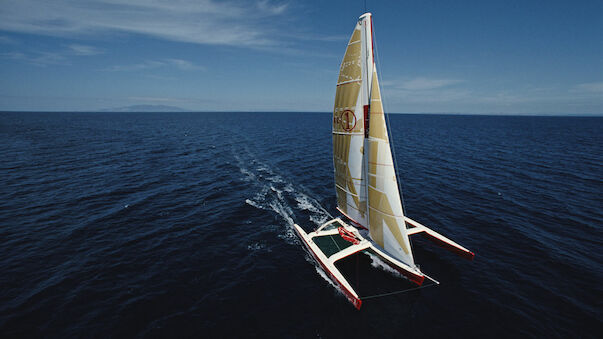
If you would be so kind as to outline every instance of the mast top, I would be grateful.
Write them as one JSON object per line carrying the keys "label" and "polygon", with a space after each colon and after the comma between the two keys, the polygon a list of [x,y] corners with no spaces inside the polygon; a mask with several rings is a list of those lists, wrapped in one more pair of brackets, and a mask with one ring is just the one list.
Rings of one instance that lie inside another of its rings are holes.
{"label": "mast top", "polygon": [[363,19],[365,17],[371,17],[372,15],[372,13],[368,12],[364,14],[359,17],[359,19]]}

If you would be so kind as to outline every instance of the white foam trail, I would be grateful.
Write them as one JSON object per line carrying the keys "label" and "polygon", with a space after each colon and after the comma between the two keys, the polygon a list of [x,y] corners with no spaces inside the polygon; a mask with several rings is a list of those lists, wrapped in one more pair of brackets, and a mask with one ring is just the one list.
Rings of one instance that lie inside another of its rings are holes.
{"label": "white foam trail", "polygon": [[371,258],[371,266],[382,270],[392,274],[393,275],[400,278],[405,278],[405,277],[384,262],[377,256],[368,252],[364,252]]}
{"label": "white foam trail", "polygon": [[[339,291],[339,287],[335,284],[333,282],[330,278],[319,266],[315,266],[316,272],[326,281],[333,287]],[[316,264],[314,263],[316,262],[312,261],[313,264]]]}
{"label": "white foam trail", "polygon": [[268,177],[266,179],[274,183],[285,183],[285,182],[280,176],[276,175]]}
{"label": "white foam trail", "polygon": [[312,206],[308,208],[310,211],[325,215],[332,218],[332,217],[329,212],[324,209],[317,200],[309,196],[302,193],[296,193],[296,194],[295,198],[298,203],[298,205],[307,206],[307,205]]}
{"label": "white foam trail", "polygon": [[[308,211],[310,220],[317,225],[320,225],[327,221],[331,216],[320,204],[317,200],[301,192],[290,182],[277,173],[268,165],[256,159],[254,155],[245,144],[242,149],[233,150],[233,154],[240,171],[243,176],[243,180],[250,183],[251,189],[257,190],[254,197],[244,200],[248,205],[263,210],[275,212],[278,215],[285,221],[287,227],[281,228],[279,237],[291,244],[297,244],[298,240],[293,229],[295,215],[293,211]],[[294,200],[297,204],[289,204]]]}
{"label": "white foam trail", "polygon": [[294,221],[292,217],[293,213],[291,209],[287,206],[283,206],[280,202],[276,200],[272,202],[271,201],[270,206],[273,210],[284,218],[290,226],[294,226]]}
{"label": "white foam trail", "polygon": [[306,210],[311,211],[310,220],[318,226],[323,224],[333,217],[314,199],[304,194],[300,193],[296,193],[295,198],[298,204],[297,207],[302,210]]}
{"label": "white foam trail", "polygon": [[345,295],[338,285],[334,284],[332,280],[330,278],[320,267],[316,266],[315,265],[316,272],[326,281],[337,291],[337,293],[345,297]]}
{"label": "white foam trail", "polygon": [[284,231],[283,233],[277,235],[278,238],[283,239],[286,243],[290,245],[301,246],[300,240],[294,232],[292,227],[287,227]]}
{"label": "white foam trail", "polygon": [[248,250],[259,250],[263,248],[263,245],[257,242],[249,245],[247,246]]}
{"label": "white foam trail", "polygon": [[245,202],[250,205],[256,208],[261,209],[266,209],[265,207],[258,203],[252,200],[248,199],[246,199]]}
{"label": "white foam trail", "polygon": [[266,250],[267,252],[271,252],[271,250],[266,248],[266,245],[262,243],[258,242],[255,242],[255,243],[248,245],[247,249],[251,251],[257,251]]}
{"label": "white foam trail", "polygon": [[330,219],[329,216],[325,215],[318,216],[312,215],[310,217],[310,221],[311,221],[318,226],[322,225],[328,221]]}
{"label": "white foam trail", "polygon": [[260,166],[257,167],[257,170],[272,174],[272,170],[266,165],[257,161],[256,162],[256,163],[260,163]]}
{"label": "white foam trail", "polygon": [[246,169],[247,168],[240,167],[240,172],[245,175],[244,180],[249,182],[250,181],[255,181],[256,179],[256,178],[255,174]]}
{"label": "white foam trail", "polygon": [[284,200],[283,199],[282,191],[278,189],[277,189],[272,185],[270,185],[270,189],[277,194],[277,195],[280,200]]}
{"label": "white foam trail", "polygon": [[303,210],[308,210],[312,212],[319,212],[319,211],[309,200],[307,196],[300,194],[296,194],[295,198],[297,202],[297,207]]}

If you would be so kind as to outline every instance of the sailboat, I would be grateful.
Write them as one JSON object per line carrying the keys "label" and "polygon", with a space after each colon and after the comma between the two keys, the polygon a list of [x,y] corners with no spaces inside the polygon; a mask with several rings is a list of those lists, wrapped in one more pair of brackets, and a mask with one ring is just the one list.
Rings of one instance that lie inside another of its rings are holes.
{"label": "sailboat", "polygon": [[374,55],[371,12],[359,16],[341,64],[337,83],[332,125],[334,177],[338,211],[349,221],[338,217],[327,222],[308,234],[296,223],[294,229],[304,245],[333,281],[358,310],[362,304],[362,299],[335,265],[337,261],[360,252],[372,254],[420,287],[426,277],[432,279],[422,272],[415,262],[409,236],[419,234],[468,259],[473,259],[474,253],[422,224],[404,215],[381,97]]}

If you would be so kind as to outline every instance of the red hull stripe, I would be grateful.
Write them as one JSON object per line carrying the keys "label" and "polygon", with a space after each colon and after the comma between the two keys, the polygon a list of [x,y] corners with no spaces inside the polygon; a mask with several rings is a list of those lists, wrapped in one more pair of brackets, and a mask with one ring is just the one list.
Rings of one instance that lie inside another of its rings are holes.
{"label": "red hull stripe", "polygon": [[361,309],[362,300],[353,296],[353,295],[334,275],[322,262],[317,256],[305,239],[298,231],[295,227],[295,231],[302,240],[305,246],[312,254],[314,258],[329,275],[340,287],[346,296],[348,300],[352,303],[357,310]]}
{"label": "red hull stripe", "polygon": [[397,271],[419,286],[423,284],[425,277],[421,275],[418,275],[406,270],[401,268],[396,265],[395,265],[385,258],[381,257],[389,266]]}
{"label": "red hull stripe", "polygon": [[472,252],[463,250],[451,244],[433,236],[426,232],[421,232],[422,235],[428,239],[441,247],[442,247],[458,255],[469,260],[473,260],[475,256],[476,255]]}
{"label": "red hull stripe", "polygon": [[[436,237],[432,235],[425,231],[421,231],[414,234],[420,233],[426,238],[438,245],[466,259],[473,260],[475,255],[472,251],[464,250],[454,245]],[[420,226],[410,221],[406,220],[406,222],[416,227],[420,227]]]}

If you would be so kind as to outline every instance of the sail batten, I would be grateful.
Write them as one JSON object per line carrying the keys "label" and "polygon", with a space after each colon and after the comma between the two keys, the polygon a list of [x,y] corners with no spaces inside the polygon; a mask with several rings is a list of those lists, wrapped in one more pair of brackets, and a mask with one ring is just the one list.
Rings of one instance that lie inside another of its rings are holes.
{"label": "sail batten", "polygon": [[337,131],[339,132],[333,132],[333,134],[342,135],[364,135],[364,133],[360,133],[346,132],[341,132]]}

